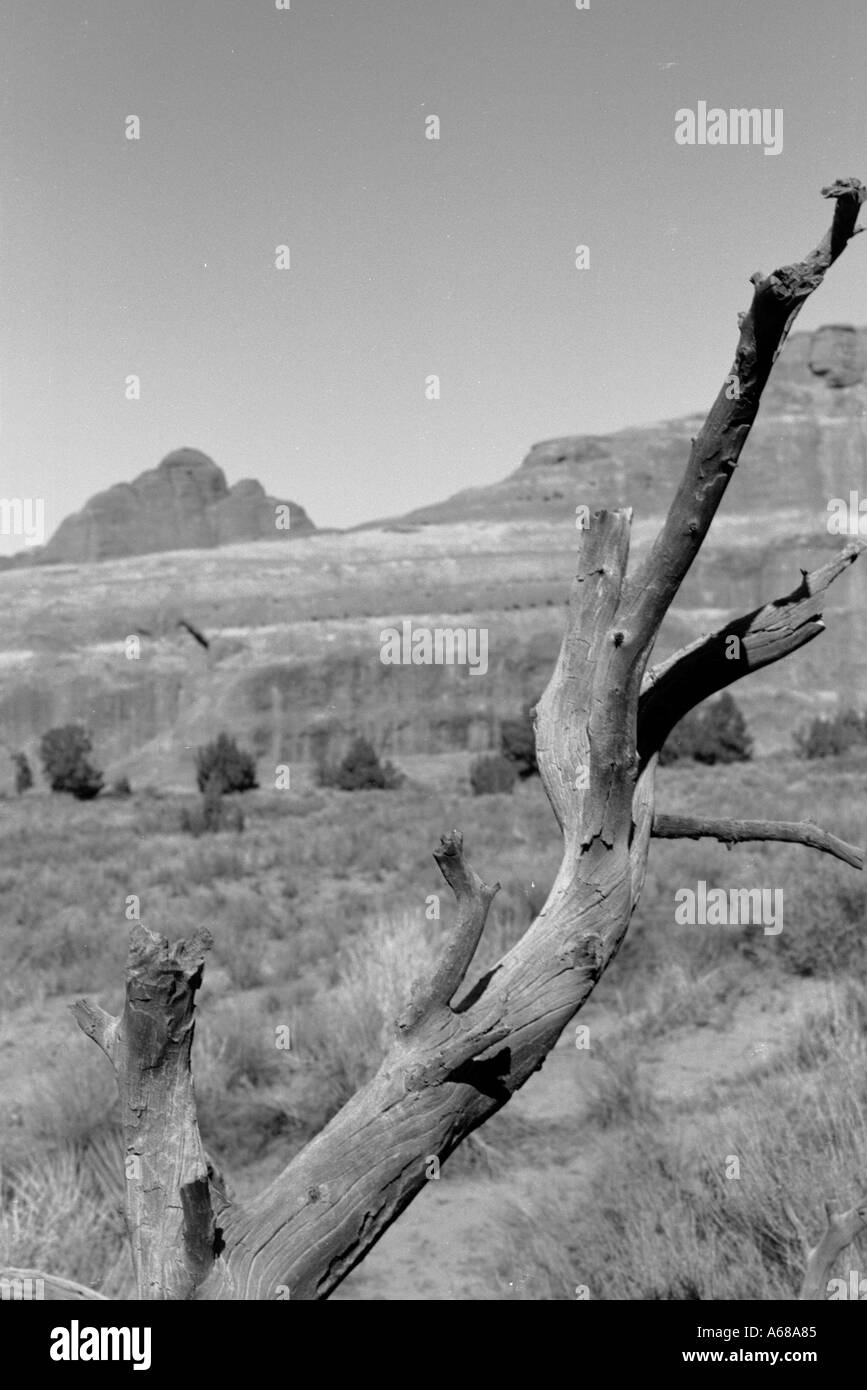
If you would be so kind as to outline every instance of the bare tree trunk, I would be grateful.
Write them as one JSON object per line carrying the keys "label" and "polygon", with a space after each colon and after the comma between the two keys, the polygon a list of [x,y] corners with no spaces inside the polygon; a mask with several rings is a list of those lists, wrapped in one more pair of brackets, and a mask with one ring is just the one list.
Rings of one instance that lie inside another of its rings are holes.
{"label": "bare tree trunk", "polygon": [[[205,932],[172,946],[139,925],[132,932],[125,1010],[118,1020],[80,1001],[77,1020],[110,1057],[120,1087],[128,1164],[126,1205],[140,1296],[149,1299],[323,1299],[330,1294],[424,1186],[430,1158],[444,1160],[470,1133],[497,1112],[541,1065],[622,944],[643,885],[652,834],[799,839],[861,866],[861,851],[815,828],[758,823],[682,822],[655,817],[653,784],[657,753],[674,723],[707,695],[803,646],[820,632],[824,589],[856,558],[859,546],[848,547],[786,598],[756,611],[644,674],[660,625],[703,541],[738,462],[773,363],[802,304],[852,236],[865,189],[851,178],[822,191],[836,202],[832,228],[805,261],[753,279],[753,305],[742,317],[734,365],[693,447],[684,477],[659,536],[643,564],[627,577],[631,512],[599,511],[586,532],[570,596],[567,628],[554,674],[536,710],[539,772],[563,835],[563,860],[548,900],[522,939],[469,992],[461,993],[494,893],[469,866],[458,832],[445,837],[436,858],[457,899],[457,915],[432,978],[419,984],[395,1028],[393,1044],[377,1073],[262,1193],[244,1207],[228,1206],[209,1174],[196,1123],[189,1064],[195,995],[208,942]],[[741,639],[741,657],[729,662],[721,638],[733,633]]]}
{"label": "bare tree trunk", "polygon": [[197,1125],[190,1060],[194,1026],[194,994],[201,982],[205,950],[212,944],[206,931],[172,945],[138,923],[131,932],[125,1007],[119,1019],[82,1000],[72,1007],[80,1027],[101,1047],[115,1070],[122,1106],[122,1121],[126,1160],[125,1210],[128,1230],[133,1232],[133,1259],[140,1298],[150,1299],[189,1299],[211,1266],[217,1246],[207,1164]]}

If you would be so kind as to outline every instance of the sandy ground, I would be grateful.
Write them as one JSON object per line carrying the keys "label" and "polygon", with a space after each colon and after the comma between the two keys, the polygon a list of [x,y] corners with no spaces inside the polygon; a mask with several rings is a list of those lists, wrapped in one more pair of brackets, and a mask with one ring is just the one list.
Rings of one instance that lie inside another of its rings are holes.
{"label": "sandy ground", "polygon": [[[521,1136],[515,1154],[504,1153],[505,1162],[497,1176],[472,1172],[431,1181],[362,1263],[331,1297],[337,1299],[498,1301],[506,1295],[508,1284],[521,1279],[521,1270],[498,1269],[494,1253],[504,1202],[529,1199],[545,1185],[546,1174],[573,1175],[576,1185],[586,1181],[594,1162],[594,1142],[582,1125],[585,1109],[594,1092],[597,1073],[587,1054],[576,1051],[569,1029],[542,1068],[480,1134],[499,1148],[498,1123],[507,1136],[510,1120]],[[767,1059],[782,1046],[808,1010],[820,1007],[828,987],[816,981],[790,982],[784,990],[758,992],[741,1002],[726,1028],[685,1027],[649,1043],[646,1058],[648,1081],[659,1099],[686,1101]],[[593,1040],[604,1045],[618,1031],[617,1019],[601,1010],[594,1015]]]}
{"label": "sandy ground", "polygon": [[[595,1162],[594,1127],[583,1123],[600,1074],[591,1052],[614,1040],[622,1024],[612,1011],[592,1004],[581,1017],[591,1024],[591,1051],[578,1052],[570,1028],[542,1067],[502,1112],[480,1131],[476,1153],[459,1150],[438,1179],[427,1186],[332,1297],[337,1300],[451,1301],[502,1300],[523,1271],[502,1267],[499,1236],[506,1203],[531,1201],[550,1177],[572,1176],[577,1185],[586,1182]],[[748,1070],[778,1052],[809,1010],[820,1009],[829,989],[821,981],[803,980],[772,988],[756,987],[739,1003],[722,1026],[683,1026],[649,1042],[641,1063],[656,1099],[677,1103],[697,1099],[710,1088]],[[62,1036],[74,1047],[93,1046],[83,1039],[72,1041],[67,1000],[54,999],[48,1004],[33,1004],[0,1026],[0,1111],[12,1125]],[[263,1185],[282,1165],[281,1155],[274,1149],[267,1158],[235,1176],[236,1197]]]}

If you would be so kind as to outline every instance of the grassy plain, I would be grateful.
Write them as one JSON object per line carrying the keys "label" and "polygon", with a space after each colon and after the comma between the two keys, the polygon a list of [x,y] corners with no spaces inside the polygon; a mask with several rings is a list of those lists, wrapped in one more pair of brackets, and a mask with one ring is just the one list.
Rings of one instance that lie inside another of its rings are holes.
{"label": "grassy plain", "polygon": [[[114,1011],[120,1006],[131,894],[145,924],[174,939],[205,923],[215,936],[202,987],[193,1059],[202,1135],[239,1201],[271,1177],[376,1067],[412,978],[429,963],[453,908],[430,854],[444,830],[460,827],[478,872],[501,883],[475,968],[481,973],[521,934],[543,903],[559,860],[556,826],[537,779],[506,795],[471,797],[465,757],[405,761],[408,782],[398,791],[351,793],[317,789],[302,770],[289,790],[244,795],[245,831],[192,838],[179,832],[181,810],[194,796],[151,793],[85,803],[39,791],[0,802],[0,1263],[49,1269],[121,1296],[132,1290],[120,1210],[122,1155],[112,1077],[102,1054],[76,1030],[67,1005],[82,993]],[[792,1298],[804,1261],[794,1217],[816,1241],[825,1200],[849,1206],[860,1190],[867,1153],[865,886],[861,873],[798,846],[723,847],[706,842],[654,842],[643,899],[624,946],[578,1021],[590,1025],[589,1048],[577,1049],[570,1026],[539,1075],[450,1161],[334,1297],[344,1298],[572,1299],[583,1285],[595,1299]],[[862,841],[867,805],[867,762],[767,758],[727,768],[670,767],[659,774],[659,810],[815,820],[848,840]],[[784,927],[775,937],[756,927],[675,927],[674,892],[701,879],[716,887],[783,887]],[[863,1267],[867,1249],[850,1249],[841,1272]],[[431,894],[441,897],[441,920],[424,915]],[[289,1025],[291,1048],[274,1044],[280,1025]]]}

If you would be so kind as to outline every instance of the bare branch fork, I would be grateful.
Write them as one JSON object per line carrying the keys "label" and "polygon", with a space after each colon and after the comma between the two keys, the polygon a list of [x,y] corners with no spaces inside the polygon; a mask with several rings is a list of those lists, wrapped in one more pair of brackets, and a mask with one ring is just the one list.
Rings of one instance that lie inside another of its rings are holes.
{"label": "bare branch fork", "polygon": [[801,1241],[804,1254],[805,1274],[798,1297],[802,1301],[823,1300],[827,1298],[832,1271],[839,1256],[860,1235],[867,1230],[867,1194],[854,1207],[842,1213],[835,1214],[830,1203],[825,1203],[825,1228],[816,1246],[810,1246],[802,1221],[787,1204],[785,1210]]}
{"label": "bare branch fork", "polygon": [[[753,304],[742,318],[734,366],[692,448],[682,482],[648,558],[627,578],[631,512],[599,511],[584,534],[569,601],[567,627],[555,670],[535,713],[539,772],[563,835],[563,859],[549,898],[523,938],[460,998],[494,893],[469,866],[459,833],[446,837],[435,858],[456,896],[457,913],[432,976],[415,987],[378,1072],[268,1186],[244,1206],[228,1205],[210,1175],[196,1125],[189,1066],[195,992],[201,980],[207,934],[172,945],[138,925],[132,932],[125,1009],[118,1020],[80,1002],[76,1018],[112,1060],[121,1093],[127,1154],[127,1206],[140,1297],[152,1299],[324,1299],[331,1293],[425,1185],[431,1157],[444,1161],[470,1133],[497,1112],[539,1067],[617,952],[641,893],[652,832],[667,824],[654,814],[654,776],[658,750],[671,726],[693,703],[740,676],[789,654],[821,632],[821,594],[858,553],[852,546],[788,596],[729,627],[742,641],[742,660],[729,664],[716,636],[695,644],[644,676],[659,627],[712,522],[751,428],[770,369],[800,307],[851,238],[865,191],[859,180],[847,178],[822,191],[836,202],[831,229],[805,260],[753,279]],[[813,828],[801,841],[828,850],[834,838]]]}
{"label": "bare branch fork", "polygon": [[646,673],[639,704],[638,747],[642,765],[661,748],[672,729],[697,704],[745,676],[779,660],[813,640],[825,630],[822,615],[825,591],[858,557],[866,543],[858,539],[845,546],[834,558],[812,572],[802,571],[801,582],[793,592],[730,622],[710,636],[701,637]]}

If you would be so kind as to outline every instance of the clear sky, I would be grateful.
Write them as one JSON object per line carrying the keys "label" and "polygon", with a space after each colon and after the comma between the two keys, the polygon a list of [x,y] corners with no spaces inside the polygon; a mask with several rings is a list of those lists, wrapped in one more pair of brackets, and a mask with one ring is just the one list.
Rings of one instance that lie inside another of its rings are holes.
{"label": "clear sky", "polygon": [[[867,178],[867,4],[856,0],[591,0],[588,11],[564,0],[296,0],[287,11],[262,0],[4,0],[0,29],[0,497],[44,497],[48,532],[97,490],[130,479],[182,444],[209,452],[233,482],[248,476],[306,507],[317,524],[347,526],[437,500],[462,487],[504,477],[537,439],[655,420],[708,406],[732,360],[738,311],[749,304],[748,274],[797,258],[818,240],[831,212],[818,190],[838,175]],[[677,145],[674,112],[703,100],[710,106],[783,108],[784,143],[778,156],[755,146]],[[802,328],[828,321],[867,323],[867,238],[857,241],[801,316]],[[141,400],[125,399],[127,376],[141,378]],[[427,375],[440,376],[440,400],[425,399]],[[590,246],[590,268],[575,268],[576,245]],[[440,140],[425,139],[427,116],[440,117]],[[275,268],[276,247],[290,246],[290,269]],[[139,116],[140,140],[125,138],[127,116]],[[0,536],[0,552],[20,548],[20,538]]]}

